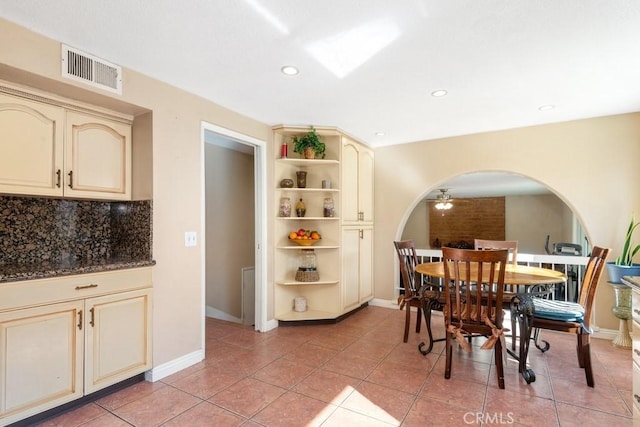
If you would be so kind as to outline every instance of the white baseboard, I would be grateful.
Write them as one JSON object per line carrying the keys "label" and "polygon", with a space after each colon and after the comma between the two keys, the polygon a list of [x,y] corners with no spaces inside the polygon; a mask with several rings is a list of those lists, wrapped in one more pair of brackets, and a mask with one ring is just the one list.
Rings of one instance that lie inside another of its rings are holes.
{"label": "white baseboard", "polygon": [[149,371],[145,372],[145,380],[152,382],[160,380],[166,377],[189,367],[204,360],[205,354],[204,350],[198,350],[153,368]]}
{"label": "white baseboard", "polygon": [[398,305],[396,300],[389,300],[377,299],[375,298],[369,301],[369,305],[386,308],[395,309],[397,310],[399,306]]}
{"label": "white baseboard", "polygon": [[265,326],[265,330],[261,331],[262,332],[266,332],[276,328],[279,326],[278,320],[274,319],[272,319],[267,321]]}
{"label": "white baseboard", "polygon": [[231,315],[227,313],[217,309],[210,306],[206,306],[205,315],[209,317],[221,320],[228,321],[236,323],[242,323],[242,319]]}

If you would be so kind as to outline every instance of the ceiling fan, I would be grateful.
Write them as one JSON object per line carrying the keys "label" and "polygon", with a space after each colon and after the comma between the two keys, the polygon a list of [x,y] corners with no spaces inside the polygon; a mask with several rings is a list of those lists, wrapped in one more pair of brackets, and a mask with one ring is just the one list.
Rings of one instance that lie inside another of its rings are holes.
{"label": "ceiling fan", "polygon": [[452,208],[453,207],[452,200],[453,200],[449,194],[447,194],[448,189],[440,189],[438,190],[442,193],[438,195],[437,194],[435,201],[435,208],[439,210],[448,210]]}

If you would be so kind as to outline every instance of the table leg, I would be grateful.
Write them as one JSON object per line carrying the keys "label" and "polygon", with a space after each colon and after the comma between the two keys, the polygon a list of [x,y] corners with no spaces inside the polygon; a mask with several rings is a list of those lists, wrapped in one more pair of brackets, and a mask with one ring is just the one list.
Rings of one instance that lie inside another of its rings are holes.
{"label": "table leg", "polygon": [[[528,384],[535,381],[535,374],[533,370],[527,367],[527,360],[533,320],[534,306],[533,301],[530,296],[518,294],[512,298],[510,307],[512,316],[515,316],[518,322],[520,335],[519,340],[519,352],[517,357],[514,352],[508,349],[509,354],[519,362],[519,371]],[[515,337],[515,333],[512,335]]]}
{"label": "table leg", "polygon": [[439,301],[438,294],[437,292],[435,297],[425,297],[425,292],[430,291],[431,287],[423,287],[419,293],[421,295],[422,309],[425,320],[427,332],[429,339],[429,343],[427,348],[423,350],[423,346],[427,345],[423,342],[419,342],[418,348],[422,355],[426,355],[432,351],[434,342],[444,341],[446,338],[434,339],[432,334],[431,325],[431,314],[434,309],[438,310],[442,310],[442,305]]}

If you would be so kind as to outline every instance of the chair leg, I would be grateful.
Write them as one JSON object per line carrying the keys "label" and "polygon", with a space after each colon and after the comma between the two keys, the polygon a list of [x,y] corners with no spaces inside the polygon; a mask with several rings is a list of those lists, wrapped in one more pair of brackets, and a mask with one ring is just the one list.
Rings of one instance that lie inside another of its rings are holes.
{"label": "chair leg", "polygon": [[418,307],[418,317],[416,317],[416,334],[419,334],[420,332],[420,327],[422,324],[422,308]]}
{"label": "chair leg", "polygon": [[577,352],[578,363],[580,368],[584,368],[585,366],[584,354],[583,350],[584,348],[584,344],[583,340],[584,338],[583,334],[579,333],[578,333],[577,337],[576,354]]}
{"label": "chair leg", "polygon": [[516,347],[516,340],[517,336],[516,329],[516,319],[514,315],[512,313],[511,318],[511,335],[512,339],[511,341],[512,351],[516,352],[515,351]]}
{"label": "chair leg", "polygon": [[454,340],[452,336],[449,332],[445,332],[446,336],[445,353],[446,351],[445,358],[445,379],[450,379],[451,376],[452,358],[453,342]]}
{"label": "chair leg", "polygon": [[505,389],[504,374],[504,366],[503,359],[502,344],[501,340],[497,340],[494,348],[495,356],[494,354],[496,369],[498,384],[500,389]]}
{"label": "chair leg", "polygon": [[405,322],[404,335],[403,342],[406,343],[408,342],[408,337],[410,321],[411,309],[411,305],[408,303],[406,303],[405,306],[406,315]]}
{"label": "chair leg", "polygon": [[593,374],[591,363],[590,350],[590,335],[586,334],[579,334],[583,337],[581,340],[582,352],[582,356],[587,384],[590,387],[594,387],[595,384]]}

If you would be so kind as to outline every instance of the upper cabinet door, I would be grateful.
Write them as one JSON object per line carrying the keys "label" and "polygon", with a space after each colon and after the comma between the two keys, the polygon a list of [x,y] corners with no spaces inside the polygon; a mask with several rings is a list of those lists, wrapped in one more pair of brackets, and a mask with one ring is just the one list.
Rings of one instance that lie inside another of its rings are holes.
{"label": "upper cabinet door", "polygon": [[358,186],[358,149],[354,143],[346,143],[342,149],[342,156],[341,160],[342,170],[342,185],[341,189],[342,199],[342,212],[341,216],[344,223],[357,223],[359,219]]}
{"label": "upper cabinet door", "polygon": [[58,196],[62,195],[62,170],[64,109],[46,104],[42,104],[0,93],[0,193]]}
{"label": "upper cabinet door", "polygon": [[359,186],[358,197],[361,216],[361,221],[372,223],[374,219],[373,217],[374,203],[374,156],[372,150],[361,147],[359,153]]}
{"label": "upper cabinet door", "polygon": [[342,213],[343,223],[350,224],[373,223],[373,210],[374,162],[373,151],[359,144],[354,143],[347,140],[343,146],[341,163],[342,167]]}
{"label": "upper cabinet door", "polygon": [[68,111],[66,117],[65,152],[65,194],[69,196],[121,200],[129,200],[131,196],[131,127],[125,124],[74,111]]}

